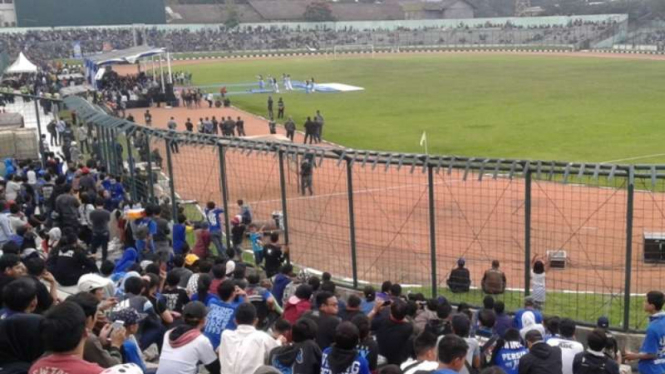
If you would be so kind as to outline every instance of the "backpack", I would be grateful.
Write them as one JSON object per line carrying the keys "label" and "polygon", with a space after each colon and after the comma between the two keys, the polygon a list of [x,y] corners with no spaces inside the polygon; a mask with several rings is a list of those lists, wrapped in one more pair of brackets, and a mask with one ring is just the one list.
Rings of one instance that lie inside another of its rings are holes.
{"label": "backpack", "polygon": [[252,215],[250,210],[248,209],[243,209],[241,216],[243,225],[244,224],[250,224],[252,221]]}
{"label": "backpack", "polygon": [[602,363],[587,360],[586,352],[582,357],[580,365],[576,373],[583,374],[603,374],[608,373],[606,362],[608,358],[603,359]]}

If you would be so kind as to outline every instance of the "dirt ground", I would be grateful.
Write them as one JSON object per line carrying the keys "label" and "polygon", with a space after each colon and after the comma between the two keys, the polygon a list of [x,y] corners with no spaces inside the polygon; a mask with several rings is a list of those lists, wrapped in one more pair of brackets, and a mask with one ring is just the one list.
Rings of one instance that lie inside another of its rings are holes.
{"label": "dirt ground", "polygon": [[[622,182],[617,182],[616,189],[533,180],[532,189],[531,253],[543,255],[549,250],[565,250],[568,258],[567,268],[553,270],[548,275],[548,289],[615,294],[622,292],[624,286],[627,197]],[[457,258],[464,257],[471,271],[473,283],[478,285],[491,260],[498,259],[507,275],[510,288],[523,288],[525,252],[524,181],[520,179],[484,177],[480,182],[478,174],[470,173],[464,181],[464,170],[442,171],[435,176],[436,265],[438,269],[437,283],[442,287]],[[354,165],[352,176],[358,277],[362,280],[377,282],[389,279],[403,283],[429,285],[432,259],[430,255],[427,175],[419,169],[364,165]],[[296,263],[349,278],[352,273],[347,172],[345,164],[329,159],[323,161],[314,171],[314,195],[300,195],[297,169],[301,160],[290,158],[286,161],[286,190],[291,258]],[[228,151],[226,157],[231,214],[236,212],[235,201],[242,198],[251,205],[258,221],[269,222],[274,211],[282,211],[278,160],[272,153]],[[636,190],[632,244],[632,292],[641,293],[654,289],[662,289],[665,284],[660,266],[642,262],[643,237],[646,232],[665,232],[665,194]],[[174,154],[175,189],[182,198],[221,203],[219,156],[214,148],[181,145],[179,154]],[[207,104],[199,109],[173,108],[151,108],[154,127],[165,128],[170,117],[174,118],[182,131],[187,117],[194,123],[205,117],[243,117],[248,135],[268,134],[267,120],[234,108],[207,108]],[[548,54],[557,56],[663,60],[665,56],[609,54],[578,52]],[[176,62],[175,66],[216,62],[214,60]],[[144,109],[131,110],[138,123],[142,122]],[[125,66],[118,70],[124,73],[135,73],[135,67]],[[165,154],[164,145],[161,141],[153,145]],[[509,54],[546,55],[542,53],[514,52]],[[296,142],[301,143],[304,135],[297,133]],[[498,52],[463,52],[480,55]]]}

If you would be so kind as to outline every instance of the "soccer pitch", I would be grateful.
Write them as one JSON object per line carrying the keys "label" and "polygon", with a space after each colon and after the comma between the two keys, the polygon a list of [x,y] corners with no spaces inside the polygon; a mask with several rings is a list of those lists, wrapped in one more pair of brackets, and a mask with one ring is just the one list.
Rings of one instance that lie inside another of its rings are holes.
{"label": "soccer pitch", "polygon": [[[303,92],[273,94],[273,99],[284,97],[287,116],[292,115],[301,131],[306,117],[320,109],[325,118],[324,139],[352,148],[412,152],[425,152],[418,144],[423,130],[428,134],[430,153],[482,157],[600,162],[628,159],[627,163],[665,163],[660,135],[663,124],[662,100],[665,95],[665,61],[543,55],[508,55],[492,54],[378,55],[374,58],[353,57],[334,60],[330,58],[297,58],[223,61],[177,66],[176,71],[187,70],[193,73],[195,85],[244,83],[255,82],[257,75],[281,77],[282,73],[290,74],[295,81],[314,77],[317,83],[333,82],[363,87],[364,91],[340,93],[317,93],[308,95]],[[232,95],[232,105],[263,116],[267,115],[267,94]]]}

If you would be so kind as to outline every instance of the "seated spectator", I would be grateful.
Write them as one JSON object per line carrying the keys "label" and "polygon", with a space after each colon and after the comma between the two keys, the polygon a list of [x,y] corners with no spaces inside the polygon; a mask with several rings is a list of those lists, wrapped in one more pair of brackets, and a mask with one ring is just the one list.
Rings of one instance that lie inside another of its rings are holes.
{"label": "seated spectator", "polygon": [[317,325],[317,343],[322,350],[326,349],[334,342],[335,330],[337,326],[341,321],[337,315],[338,313],[338,301],[335,295],[325,291],[322,291],[316,295],[316,302],[318,306],[317,310],[303,314],[303,317],[310,318],[314,320]]}
{"label": "seated spectator", "polygon": [[504,337],[499,339],[493,349],[490,363],[502,369],[507,374],[518,374],[519,364],[520,358],[528,353],[527,348],[522,345],[519,333],[519,331],[513,328],[511,328],[505,331]]}
{"label": "seated spectator", "polygon": [[[108,368],[112,366],[122,364],[123,360],[121,351],[122,345],[126,337],[126,331],[124,327],[112,328],[110,324],[105,324],[100,333],[100,337],[91,332],[85,341],[83,357],[86,361],[95,363],[104,368]],[[75,303],[82,308],[86,317],[86,327],[89,331],[93,331],[98,320],[98,309],[100,302],[94,295],[88,292],[81,292],[69,297],[66,301]]]}
{"label": "seated spectator", "polygon": [[[379,353],[387,359],[387,363],[398,365],[405,361],[408,357],[410,352],[411,338],[413,331],[413,326],[406,321],[407,309],[407,305],[403,300],[396,299],[389,304],[389,317],[381,319],[378,321],[372,321],[372,328],[375,332],[376,339],[379,347]],[[368,317],[371,319],[383,308],[386,302],[377,302],[375,307]]]}
{"label": "seated spectator", "polygon": [[218,287],[218,293],[219,299],[211,298],[206,306],[208,307],[208,313],[203,330],[204,335],[210,339],[214,350],[218,349],[222,333],[226,330],[235,330],[236,328],[234,317],[236,310],[244,301],[245,293],[231,280],[226,280]]}
{"label": "seated spectator", "polygon": [[388,281],[384,281],[382,284],[380,292],[376,293],[376,298],[382,300],[387,300],[389,299],[390,289],[392,286],[392,282]]}
{"label": "seated spectator", "polygon": [[357,348],[361,356],[367,360],[369,365],[370,371],[375,371],[377,367],[379,351],[378,344],[374,338],[370,333],[371,322],[367,316],[361,313],[353,317],[351,321],[359,330],[359,343]]}
{"label": "seated spectator", "polygon": [[284,291],[288,284],[292,282],[292,278],[293,266],[289,264],[285,264],[280,268],[280,272],[275,277],[273,281],[272,293],[277,302],[281,306],[283,306],[282,299],[283,299]]}
{"label": "seated spectator", "polygon": [[[26,273],[26,269],[21,261],[20,257],[16,254],[8,253],[4,253],[0,258],[0,291],[7,285],[8,284]],[[2,292],[0,292],[0,306],[3,307]]]}
{"label": "seated spectator", "polygon": [[276,311],[278,306],[274,297],[268,289],[260,286],[259,283],[260,279],[258,274],[251,274],[247,276],[247,287],[244,289],[247,296],[247,300],[255,306],[257,313],[258,322],[257,327],[263,329],[270,325],[276,318]]}
{"label": "seated spectator", "polygon": [[214,294],[209,292],[212,281],[211,277],[207,274],[202,274],[198,277],[197,286],[197,293],[193,294],[190,301],[199,301],[206,305],[210,303],[211,299],[215,298],[218,299],[218,297]]}
{"label": "seated spectator", "polygon": [[458,314],[452,317],[452,326],[454,334],[464,339],[468,347],[466,358],[467,366],[460,370],[460,374],[469,374],[472,370],[471,368],[478,370],[481,366],[480,355],[480,349],[479,342],[474,338],[469,336],[470,333],[471,323],[468,317],[464,314]]}
{"label": "seated spectator", "polygon": [[169,272],[175,274],[179,276],[178,287],[182,289],[186,288],[190,277],[192,276],[193,272],[185,267],[185,258],[181,255],[176,255],[173,260],[174,268]]}
{"label": "seated spectator", "polygon": [[167,310],[181,314],[182,314],[183,308],[190,300],[185,290],[179,287],[180,279],[178,273],[173,270],[167,274],[164,290],[163,288],[161,294],[166,301]]}
{"label": "seated spectator", "polygon": [[310,300],[312,295],[312,288],[307,284],[300,284],[296,290],[294,295],[289,298],[287,303],[285,304],[283,318],[293,324],[304,315],[303,314],[311,310],[312,308]]}
{"label": "seated spectator", "polygon": [[244,303],[237,308],[235,315],[235,321],[238,327],[234,330],[225,330],[221,335],[220,354],[221,372],[227,374],[236,374],[253,373],[267,360],[270,351],[286,342],[283,336],[276,340],[266,333],[262,331],[258,330],[254,327],[257,322],[257,316],[255,307],[249,303]]}
{"label": "seated spectator", "polygon": [[417,334],[424,331],[425,327],[429,321],[438,318],[436,313],[438,306],[438,301],[435,299],[428,299],[424,304],[420,303],[422,307],[418,309],[416,316],[414,320],[414,328]]}
{"label": "seated spectator", "polygon": [[479,325],[479,316],[481,312],[487,310],[492,310],[493,312],[494,304],[495,302],[493,297],[488,295],[483,298],[483,306],[482,308],[477,310],[473,315],[472,322],[472,330],[474,331],[478,329]]}
{"label": "seated spectator", "polygon": [[466,366],[466,360],[467,352],[469,348],[466,342],[461,338],[459,336],[450,334],[443,337],[438,344],[438,353],[439,369],[433,372],[433,374],[451,374],[462,373]]}
{"label": "seated spectator", "polygon": [[513,318],[505,313],[505,305],[503,301],[496,301],[493,308],[495,312],[496,316],[496,322],[494,328],[494,330],[499,337],[504,337],[505,333],[509,328],[513,327]]}
{"label": "seated spectator", "polygon": [[619,349],[617,340],[609,330],[609,318],[602,316],[597,321],[597,327],[605,331],[607,338],[607,346],[603,350],[604,353],[613,360],[619,363],[623,362],[622,358],[622,354]]}
{"label": "seated spectator", "polygon": [[524,308],[520,309],[515,312],[513,327],[518,328],[516,329],[520,330],[525,326],[525,320],[526,316],[531,315],[536,323],[540,324],[543,322],[543,318],[542,313],[534,308],[535,303],[533,297],[526,297],[524,301]]}
{"label": "seated spectator", "polygon": [[66,301],[53,307],[45,314],[44,319],[40,325],[43,340],[46,348],[50,353],[36,361],[30,368],[29,373],[34,374],[53,372],[59,372],[71,374],[100,374],[104,369],[97,364],[88,362],[83,360],[84,345],[88,334],[86,327],[86,317],[84,312],[78,304]]}
{"label": "seated spectator", "polygon": [[376,298],[376,292],[372,286],[369,285],[364,288],[363,292],[364,298],[361,303],[361,311],[366,315],[368,315],[374,307]]}
{"label": "seated spectator", "polygon": [[519,359],[519,374],[562,374],[561,348],[557,347],[552,347],[543,341],[542,332],[535,330],[530,330],[526,335],[525,340],[530,351]]}
{"label": "seated spectator", "polygon": [[452,317],[452,307],[447,300],[444,300],[438,304],[436,314],[437,318],[429,320],[424,329],[424,330],[433,334],[437,337],[453,333],[451,321]]}
{"label": "seated spectator", "polygon": [[489,366],[491,358],[491,353],[499,337],[494,331],[494,327],[496,322],[496,315],[492,309],[485,309],[480,311],[479,322],[479,326],[476,332],[476,339],[478,342],[480,350],[481,366],[484,367]]}
{"label": "seated spectator", "polygon": [[4,304],[4,308],[0,309],[0,320],[6,319],[14,315],[21,314],[30,314],[35,310],[38,304],[37,293],[37,289],[34,282],[29,278],[21,277],[6,285],[2,290]]}
{"label": "seated spectator", "polygon": [[42,315],[30,314],[17,314],[0,321],[0,368],[3,373],[27,373],[31,364],[44,354],[45,350],[41,337],[41,331],[40,326],[43,319]]}
{"label": "seated spectator", "polygon": [[[35,257],[25,261],[25,265],[29,278],[33,280],[37,288],[37,294],[38,304],[33,313],[41,314],[53,305],[54,300],[57,300],[58,294],[57,284],[52,274],[45,270],[46,263],[41,257]],[[43,282],[49,283],[49,288],[46,287]]]}
{"label": "seated spectator", "polygon": [[604,329],[596,328],[587,335],[587,341],[588,349],[584,352],[580,352],[575,356],[573,364],[573,374],[593,374],[597,373],[604,374],[619,374],[619,365],[609,357],[605,355],[603,351],[607,345],[607,336]]}
{"label": "seated spectator", "polygon": [[63,286],[72,286],[76,285],[80,277],[85,274],[99,272],[93,257],[87,255],[85,249],[79,246],[77,242],[78,240],[76,234],[72,232],[67,232],[61,240],[57,248],[50,252],[47,267],[54,276],[58,283]]}
{"label": "seated spectator", "polygon": [[116,312],[131,308],[142,314],[137,323],[141,323],[141,333],[139,341],[141,349],[145,349],[154,343],[160,346],[163,339],[164,330],[161,321],[154,304],[145,296],[143,296],[143,292],[146,286],[142,278],[136,276],[125,279],[124,288],[125,294],[112,311]]}
{"label": "seated spectator", "polygon": [[132,363],[140,367],[145,374],[147,374],[147,369],[144,362],[141,349],[135,336],[138,332],[141,321],[145,318],[145,314],[140,314],[136,309],[129,307],[113,313],[111,315],[111,320],[122,322],[125,329],[125,338],[121,350],[123,359],[123,363]]}
{"label": "seated spectator", "polygon": [[458,267],[452,270],[448,279],[447,283],[452,293],[464,293],[468,292],[471,284],[470,274],[469,270],[465,268],[465,258],[460,258],[457,263]]}
{"label": "seated spectator", "polygon": [[361,301],[359,297],[354,294],[350,294],[347,300],[346,307],[344,311],[340,313],[342,321],[350,321],[357,315],[363,314],[360,308]]}
{"label": "seated spectator", "polygon": [[543,324],[547,332],[543,335],[545,342],[552,338],[560,338],[560,325],[561,319],[557,316],[549,316],[544,318]]}
{"label": "seated spectator", "polygon": [[[209,276],[210,271],[212,270],[213,264],[212,262],[205,260],[199,260],[195,263],[194,267],[197,271],[189,277],[188,284],[187,282],[186,290],[190,298],[198,291],[198,279],[201,275],[205,275]],[[205,303],[202,299],[201,301]]]}
{"label": "seated spectator", "polygon": [[522,339],[526,339],[526,334],[530,331],[535,330],[540,332],[541,336],[545,336],[545,327],[541,324],[536,322],[534,314],[530,313],[525,313],[522,318],[523,324],[524,327],[520,330],[520,334]]}
{"label": "seated spectator", "polygon": [[404,374],[414,374],[421,371],[432,371],[439,368],[439,364],[437,361],[437,336],[426,331],[419,334],[413,341],[414,351],[415,358],[409,358],[399,366]]}
{"label": "seated spectator", "polygon": [[359,341],[359,332],[356,326],[350,322],[341,322],[335,329],[334,340],[334,344],[323,351],[322,360],[321,373],[345,373],[370,374],[369,366],[367,360],[361,356],[356,348]]}
{"label": "seated spectator", "polygon": [[203,303],[196,301],[192,301],[184,306],[183,313],[183,324],[169,331],[165,334],[161,352],[157,374],[194,374],[198,373],[198,363],[202,363],[210,373],[220,373],[219,359],[210,342],[201,332],[206,320],[207,310]]}
{"label": "seated spectator", "polygon": [[576,327],[575,322],[570,319],[565,318],[561,320],[560,327],[560,331],[561,337],[553,337],[545,342],[551,346],[560,348],[562,353],[562,360],[563,374],[573,374],[573,362],[577,354],[584,352],[584,346],[575,340],[575,333]]}
{"label": "seated spectator", "polygon": [[313,320],[306,318],[300,318],[292,327],[292,343],[286,344],[280,347],[274,348],[270,353],[268,363],[277,369],[283,374],[299,373],[306,374],[319,374],[321,371],[321,363],[322,353],[315,341],[317,334],[317,326]]}

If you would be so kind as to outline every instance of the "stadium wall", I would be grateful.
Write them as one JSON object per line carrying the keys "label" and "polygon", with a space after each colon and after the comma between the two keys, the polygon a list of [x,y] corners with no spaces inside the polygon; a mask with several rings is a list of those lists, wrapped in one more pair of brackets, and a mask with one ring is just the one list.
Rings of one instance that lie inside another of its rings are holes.
{"label": "stadium wall", "polygon": [[104,0],[15,0],[17,23],[18,27],[55,27],[70,26],[139,24],[164,24],[166,20],[164,0],[114,0],[110,1]]}

